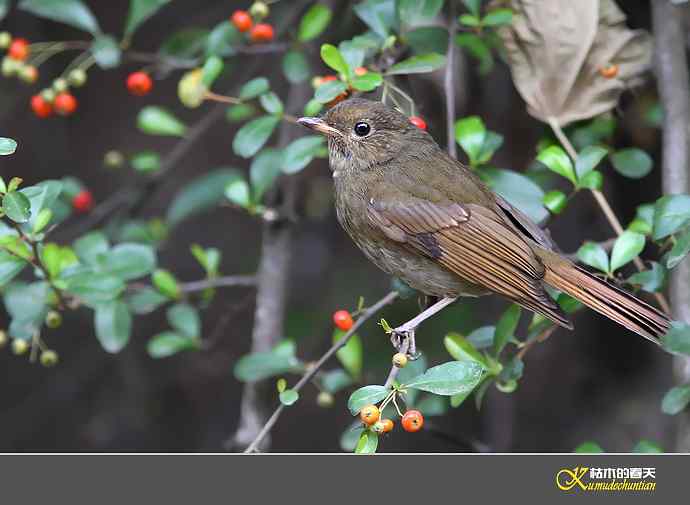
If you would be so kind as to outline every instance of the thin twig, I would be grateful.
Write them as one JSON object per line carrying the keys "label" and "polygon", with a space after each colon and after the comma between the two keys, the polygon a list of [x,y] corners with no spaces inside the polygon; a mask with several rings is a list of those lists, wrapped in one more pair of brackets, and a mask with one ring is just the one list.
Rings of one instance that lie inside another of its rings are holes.
{"label": "thin twig", "polygon": [[[591,192],[595,199],[617,236],[623,235],[624,230],[619,220],[612,209],[604,194],[592,188]],[[574,162],[578,157],[577,152],[565,134],[555,118],[549,118],[549,123],[557,138]],[[671,313],[670,305],[662,293],[654,293],[654,296],[662,310],[667,314]],[[640,258],[636,257],[633,261],[639,272],[646,270],[644,264]]]}
{"label": "thin twig", "polygon": [[187,293],[201,291],[211,288],[226,287],[247,287],[256,286],[256,276],[252,275],[237,275],[233,276],[228,276],[212,278],[184,283],[180,285],[181,291]]}
{"label": "thin twig", "polygon": [[[298,392],[312,379],[326,362],[335,355],[338,350],[345,346],[350,339],[363,324],[383,308],[393,302],[398,296],[398,292],[392,291],[387,294],[373,305],[363,311],[350,329],[319,358],[319,360],[311,366],[295,385],[292,389]],[[276,409],[256,437],[244,452],[249,453],[255,452],[263,439],[271,430],[280,416],[285,406],[281,404]]]}
{"label": "thin twig", "polygon": [[457,158],[457,149],[454,132],[455,112],[455,46],[455,39],[457,24],[455,19],[456,13],[454,2],[450,1],[449,4],[448,40],[446,65],[444,81],[444,86],[446,105],[447,152],[453,158]]}

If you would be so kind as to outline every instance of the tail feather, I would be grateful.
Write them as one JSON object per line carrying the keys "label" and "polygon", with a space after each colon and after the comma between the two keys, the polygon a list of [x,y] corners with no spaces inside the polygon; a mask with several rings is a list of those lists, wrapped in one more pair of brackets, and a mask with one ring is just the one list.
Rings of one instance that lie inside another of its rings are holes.
{"label": "tail feather", "polygon": [[584,269],[567,261],[562,260],[557,262],[549,262],[544,279],[545,282],[575,298],[592,309],[602,314],[632,331],[659,345],[659,338],[668,332],[671,322],[667,315],[625,291],[595,276]]}

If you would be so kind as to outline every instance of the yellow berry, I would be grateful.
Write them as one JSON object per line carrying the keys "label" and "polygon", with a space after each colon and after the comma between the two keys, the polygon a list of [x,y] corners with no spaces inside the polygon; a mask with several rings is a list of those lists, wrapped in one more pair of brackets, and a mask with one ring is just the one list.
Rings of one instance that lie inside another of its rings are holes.
{"label": "yellow berry", "polygon": [[407,365],[408,361],[408,360],[407,356],[403,353],[397,353],[393,356],[392,361],[393,365],[398,368],[403,368]]}

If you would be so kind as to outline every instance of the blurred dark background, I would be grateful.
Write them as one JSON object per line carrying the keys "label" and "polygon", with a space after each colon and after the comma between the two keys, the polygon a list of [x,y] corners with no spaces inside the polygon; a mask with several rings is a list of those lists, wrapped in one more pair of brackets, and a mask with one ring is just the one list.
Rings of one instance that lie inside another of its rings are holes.
{"label": "blurred dark background", "polygon": [[[163,311],[137,318],[131,343],[118,355],[105,354],[94,336],[90,310],[70,313],[62,327],[45,336],[61,356],[61,364],[49,370],[12,355],[7,349],[0,352],[0,451],[220,451],[237,426],[242,386],[231,374],[233,363],[249,349],[254,293],[242,288],[222,290],[203,320],[206,335],[222,314],[237,311],[214,348],[155,361],[147,356],[144,343],[165,324]],[[672,385],[671,358],[652,345],[589,311],[576,314],[576,332],[559,331],[527,355],[524,377],[517,392],[508,396],[492,388],[478,413],[470,401],[433,422],[452,438],[480,440],[493,451],[568,452],[584,440],[596,440],[608,451],[628,451],[642,437],[673,450],[673,421],[658,408],[664,392]],[[18,154],[0,159],[0,174],[21,176],[28,183],[72,174],[82,179],[99,201],[132,180],[131,171],[105,169],[101,159],[110,148],[129,153],[148,147],[166,153],[176,141],[145,136],[135,128],[135,117],[143,104],[167,105],[189,123],[209,112],[207,106],[191,111],[180,106],[176,96],[177,74],[156,83],[155,92],[144,100],[130,96],[122,83],[135,64],[107,72],[90,71],[88,85],[77,91],[81,109],[70,119],[42,121],[32,115],[27,103],[38,88],[0,79],[0,134],[20,140]],[[300,357],[315,360],[330,344],[332,312],[338,308],[353,308],[360,294],[370,303],[387,292],[391,280],[366,261],[340,228],[331,207],[330,172],[322,159],[300,174],[298,181],[322,218],[304,219],[296,226],[285,337],[297,339]],[[490,128],[506,136],[495,160],[497,165],[522,170],[535,158],[535,145],[545,130],[526,114],[523,102],[513,87],[507,67],[500,62],[488,76],[478,76],[474,60],[460,64],[458,117],[479,114]],[[173,230],[160,255],[160,263],[186,281],[201,278],[202,272],[188,251],[190,242],[223,250],[222,273],[252,273],[257,266],[261,226],[254,220],[227,207],[188,220]],[[335,408],[318,408],[314,389],[306,388],[297,407],[287,411],[273,430],[272,451],[339,451],[339,436],[351,421],[345,407],[347,392],[337,395]],[[162,215],[179,187],[201,174],[222,165],[248,169],[248,162],[233,155],[231,144],[237,125],[221,120],[196,144],[145,208],[146,217]],[[134,48],[154,52],[172,30],[188,26],[212,27],[246,2],[195,0],[175,1],[146,23],[134,39]],[[464,331],[493,322],[506,304],[494,298],[475,303],[462,301],[423,326],[417,340],[432,363],[446,358],[441,337],[449,330]],[[588,194],[582,194],[549,228],[564,251],[574,252],[584,239],[604,240],[612,233]],[[660,193],[659,169],[643,180],[626,179],[607,168],[605,191],[625,224],[632,218],[637,204],[654,200]],[[621,102],[617,145],[637,145],[658,155],[659,132],[642,124],[635,98],[653,94],[652,84]],[[446,139],[441,78],[415,78],[405,83],[440,144]],[[0,28],[34,41],[83,39],[83,33],[14,10]],[[363,331],[369,384],[383,380],[391,350],[385,334],[370,320]],[[464,451],[467,447],[427,430],[413,436],[392,436],[381,445],[383,451]],[[352,15],[352,2],[336,2],[336,20],[322,40],[343,40],[364,28]],[[125,1],[97,2],[89,1],[105,32],[119,33],[129,4]],[[269,76],[274,90],[284,98],[287,85],[280,71],[280,55],[261,55],[259,75]],[[620,2],[633,27],[649,27],[649,5],[646,1]],[[408,320],[417,310],[416,300],[396,303],[381,314],[393,324]],[[70,60],[57,57],[40,69],[46,85]],[[235,90],[249,78],[238,64],[221,84]],[[313,68],[326,73],[314,51]],[[6,316],[0,310],[0,326],[6,326]]]}

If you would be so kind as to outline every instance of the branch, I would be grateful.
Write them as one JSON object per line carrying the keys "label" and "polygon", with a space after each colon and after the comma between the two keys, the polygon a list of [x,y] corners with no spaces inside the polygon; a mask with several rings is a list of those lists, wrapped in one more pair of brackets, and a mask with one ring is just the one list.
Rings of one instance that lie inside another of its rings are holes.
{"label": "branch", "polygon": [[[660,98],[663,109],[663,144],[662,179],[664,194],[685,193],[690,192],[690,176],[688,172],[688,163],[690,159],[688,140],[688,126],[690,122],[690,88],[685,46],[685,33],[682,22],[687,9],[675,6],[666,0],[652,0],[652,20],[655,43],[655,70]],[[669,292],[675,317],[690,324],[690,290],[686,282],[690,276],[690,260],[686,258],[670,274]],[[681,418],[677,433],[676,449],[681,452],[690,450],[690,420],[686,414]],[[683,382],[690,380],[690,362],[688,358],[677,357],[675,361],[677,379]]]}
{"label": "branch", "polygon": [[[398,296],[398,292],[392,291],[387,294],[373,305],[363,311],[349,330],[321,356],[317,362],[309,368],[292,389],[298,392],[312,379],[326,362],[335,355],[338,350],[345,346],[350,339],[363,324],[383,308],[393,302]],[[244,452],[249,453],[256,452],[259,445],[264,438],[276,423],[281,414],[284,409],[284,405],[280,404],[276,409],[256,437]]]}
{"label": "branch", "polygon": [[457,158],[457,149],[454,132],[455,112],[455,46],[455,39],[457,26],[455,18],[456,12],[454,2],[449,2],[449,16],[447,56],[444,83],[444,88],[446,104],[447,152],[453,158]]}
{"label": "branch", "polygon": [[188,293],[193,292],[202,291],[209,288],[228,287],[247,287],[256,286],[257,283],[256,276],[252,275],[238,275],[234,276],[228,276],[212,278],[184,283],[180,285],[182,292]]}

